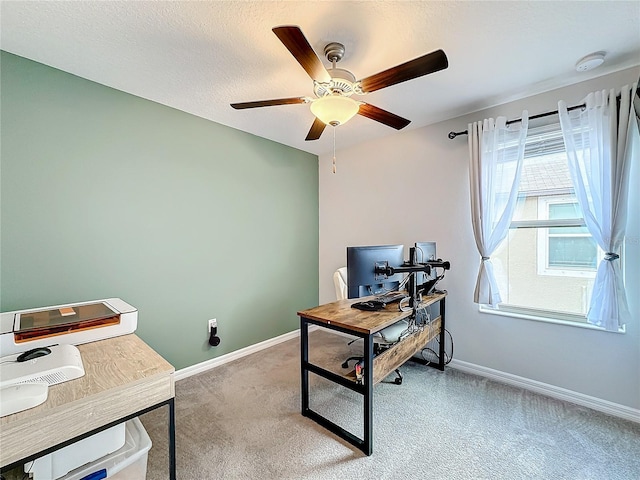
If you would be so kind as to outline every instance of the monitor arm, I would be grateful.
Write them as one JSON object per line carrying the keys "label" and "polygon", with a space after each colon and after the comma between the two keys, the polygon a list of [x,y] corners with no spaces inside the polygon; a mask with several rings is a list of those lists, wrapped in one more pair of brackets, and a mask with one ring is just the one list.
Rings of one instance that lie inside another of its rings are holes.
{"label": "monitor arm", "polygon": [[423,272],[430,276],[431,268],[442,268],[445,270],[450,270],[450,262],[448,261],[436,260],[438,261],[429,261],[412,265],[404,265],[400,267],[392,267],[387,264],[383,265],[375,265],[375,274],[378,275],[392,276],[398,273],[412,273]]}
{"label": "monitor arm", "polygon": [[[388,276],[392,276],[398,273],[408,273],[411,275],[419,272],[423,272],[430,276],[431,270],[431,266],[427,264],[422,264],[406,265],[399,267],[392,267],[387,264],[384,266],[375,265],[375,273]],[[417,311],[419,303],[418,298],[418,289],[415,281],[410,281],[410,297],[409,306],[413,309],[412,316],[414,320],[417,316]]]}
{"label": "monitor arm", "polygon": [[[442,268],[445,270],[450,270],[450,262],[439,259],[420,263],[406,264],[399,267],[390,267],[387,262],[384,266],[380,265],[375,265],[375,275],[384,275],[388,277],[395,275],[397,273],[405,273],[414,274],[419,272],[423,272],[430,276],[432,268]],[[417,312],[417,308],[419,304],[418,297],[419,288],[414,280],[410,284],[410,306],[413,310],[412,317],[416,318]]]}
{"label": "monitor arm", "polygon": [[445,270],[449,270],[450,268],[450,262],[448,261],[443,261],[441,259],[430,261],[424,262],[429,265],[433,268],[437,268],[439,267],[444,269]]}

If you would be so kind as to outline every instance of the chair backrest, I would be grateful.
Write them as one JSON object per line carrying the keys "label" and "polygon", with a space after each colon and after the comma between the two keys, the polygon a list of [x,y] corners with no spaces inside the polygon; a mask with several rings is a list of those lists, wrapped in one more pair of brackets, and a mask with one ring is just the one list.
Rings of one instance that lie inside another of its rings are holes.
{"label": "chair backrest", "polygon": [[336,295],[337,300],[348,299],[347,278],[347,267],[342,267],[337,269],[333,276],[334,283]]}

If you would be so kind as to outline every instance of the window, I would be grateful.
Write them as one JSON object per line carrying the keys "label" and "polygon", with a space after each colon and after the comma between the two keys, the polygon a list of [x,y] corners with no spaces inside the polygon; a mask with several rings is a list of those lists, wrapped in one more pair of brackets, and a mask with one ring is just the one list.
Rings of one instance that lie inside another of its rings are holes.
{"label": "window", "polygon": [[[547,241],[544,245],[548,245],[546,262],[548,268],[585,270],[596,271],[597,247],[586,227],[556,227],[547,230]],[[576,201],[548,203],[546,210],[549,219],[582,218],[578,211],[578,205]]]}
{"label": "window", "polygon": [[[584,224],[583,217],[575,196],[539,196],[537,209],[540,222],[537,235],[537,271],[539,275],[551,275],[571,277],[586,277],[595,278],[598,263],[602,256],[601,251]],[[543,228],[545,224],[550,225],[543,220],[560,221],[566,221],[564,219],[576,221],[576,226],[551,226]]]}
{"label": "window", "polygon": [[[505,313],[587,324],[585,316],[589,305],[597,266],[602,254],[586,227],[571,181],[559,123],[529,129],[518,195],[518,202],[508,237],[491,257],[503,302],[496,309]],[[496,311],[485,307],[481,308],[486,311]]]}

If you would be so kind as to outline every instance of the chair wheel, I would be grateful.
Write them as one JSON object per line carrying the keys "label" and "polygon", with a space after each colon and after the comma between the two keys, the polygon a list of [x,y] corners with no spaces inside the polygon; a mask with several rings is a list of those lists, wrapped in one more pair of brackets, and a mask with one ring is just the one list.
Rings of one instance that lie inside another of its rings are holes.
{"label": "chair wheel", "polygon": [[396,378],[394,381],[395,384],[400,385],[402,384],[402,378]]}

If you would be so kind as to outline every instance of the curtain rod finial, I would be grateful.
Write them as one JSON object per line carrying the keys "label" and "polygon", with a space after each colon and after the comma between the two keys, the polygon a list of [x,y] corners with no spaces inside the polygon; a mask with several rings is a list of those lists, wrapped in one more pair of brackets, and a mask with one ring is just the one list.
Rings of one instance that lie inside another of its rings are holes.
{"label": "curtain rod finial", "polygon": [[467,135],[468,133],[468,131],[466,130],[464,131],[459,132],[455,132],[453,131],[449,132],[448,137],[449,139],[453,139],[461,135]]}

